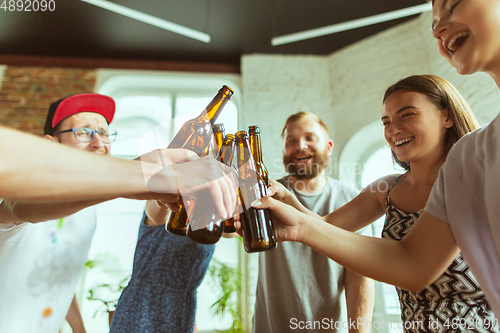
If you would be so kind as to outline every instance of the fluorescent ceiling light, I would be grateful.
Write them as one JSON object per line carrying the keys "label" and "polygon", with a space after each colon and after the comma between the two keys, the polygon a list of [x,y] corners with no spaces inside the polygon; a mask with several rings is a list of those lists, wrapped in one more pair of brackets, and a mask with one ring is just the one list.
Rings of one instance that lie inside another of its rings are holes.
{"label": "fluorescent ceiling light", "polygon": [[290,43],[313,38],[326,35],[349,30],[384,22],[409,16],[432,10],[432,3],[427,3],[425,4],[419,5],[398,10],[351,21],[314,29],[308,30],[302,32],[290,34],[272,38],[270,43],[274,46]]}
{"label": "fluorescent ceiling light", "polygon": [[181,35],[201,41],[206,43],[210,43],[210,37],[208,34],[189,28],[164,20],[117,4],[104,0],[80,0],[82,1],[111,11],[136,20],[161,28]]}

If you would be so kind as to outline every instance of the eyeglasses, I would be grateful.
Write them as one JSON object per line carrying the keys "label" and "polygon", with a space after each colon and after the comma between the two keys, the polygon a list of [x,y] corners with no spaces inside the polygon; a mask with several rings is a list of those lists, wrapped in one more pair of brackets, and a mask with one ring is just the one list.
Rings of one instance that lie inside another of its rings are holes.
{"label": "eyeglasses", "polygon": [[71,129],[65,130],[54,133],[54,135],[62,133],[73,132],[76,140],[80,142],[90,142],[93,140],[95,133],[98,133],[100,138],[103,143],[110,143],[115,141],[117,133],[116,131],[108,130],[96,130],[88,128],[73,128]]}

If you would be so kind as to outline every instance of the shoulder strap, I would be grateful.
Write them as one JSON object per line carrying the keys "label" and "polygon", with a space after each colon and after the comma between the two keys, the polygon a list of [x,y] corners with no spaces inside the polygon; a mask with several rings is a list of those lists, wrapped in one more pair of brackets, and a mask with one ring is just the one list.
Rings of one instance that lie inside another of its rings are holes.
{"label": "shoulder strap", "polygon": [[402,174],[398,177],[397,177],[390,187],[386,195],[386,205],[388,205],[390,201],[390,199],[389,194],[392,189],[399,180],[404,174]]}

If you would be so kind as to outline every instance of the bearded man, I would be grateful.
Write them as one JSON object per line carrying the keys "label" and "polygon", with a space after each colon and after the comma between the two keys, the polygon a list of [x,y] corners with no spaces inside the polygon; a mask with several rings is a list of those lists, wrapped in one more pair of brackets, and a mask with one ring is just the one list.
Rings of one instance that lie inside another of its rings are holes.
{"label": "bearded man", "polygon": [[[292,331],[307,332],[368,332],[369,328],[357,324],[357,318],[372,319],[374,296],[374,286],[373,281],[348,270],[319,253],[300,243],[286,242],[280,244],[275,250],[259,252],[259,270],[252,333],[279,333]],[[288,175],[278,181],[290,190],[305,207],[321,216],[326,215],[354,198],[358,191],[325,174],[334,145],[330,138],[328,129],[324,122],[315,115],[307,112],[298,112],[287,119],[282,132],[283,146],[283,161]],[[362,230],[361,234],[372,235],[368,230]]]}

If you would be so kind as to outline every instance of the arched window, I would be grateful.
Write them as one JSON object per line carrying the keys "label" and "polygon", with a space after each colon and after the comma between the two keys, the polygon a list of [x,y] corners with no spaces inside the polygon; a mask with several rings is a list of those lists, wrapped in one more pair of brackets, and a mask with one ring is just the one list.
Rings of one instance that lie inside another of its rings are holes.
{"label": "arched window", "polygon": [[[351,183],[361,190],[377,179],[390,174],[399,173],[404,173],[403,169],[393,163],[391,151],[384,138],[383,131],[383,127],[380,120],[367,125],[357,132],[348,142],[343,150],[339,160],[339,179]],[[373,321],[380,323],[389,321],[394,324],[393,329],[389,330],[384,327],[378,329],[374,326],[372,332],[380,332],[394,333],[402,331],[397,329],[396,324],[400,322],[400,310],[398,298],[394,286],[383,283],[376,282],[375,308]],[[380,237],[384,224],[385,215],[371,225],[374,237]]]}

